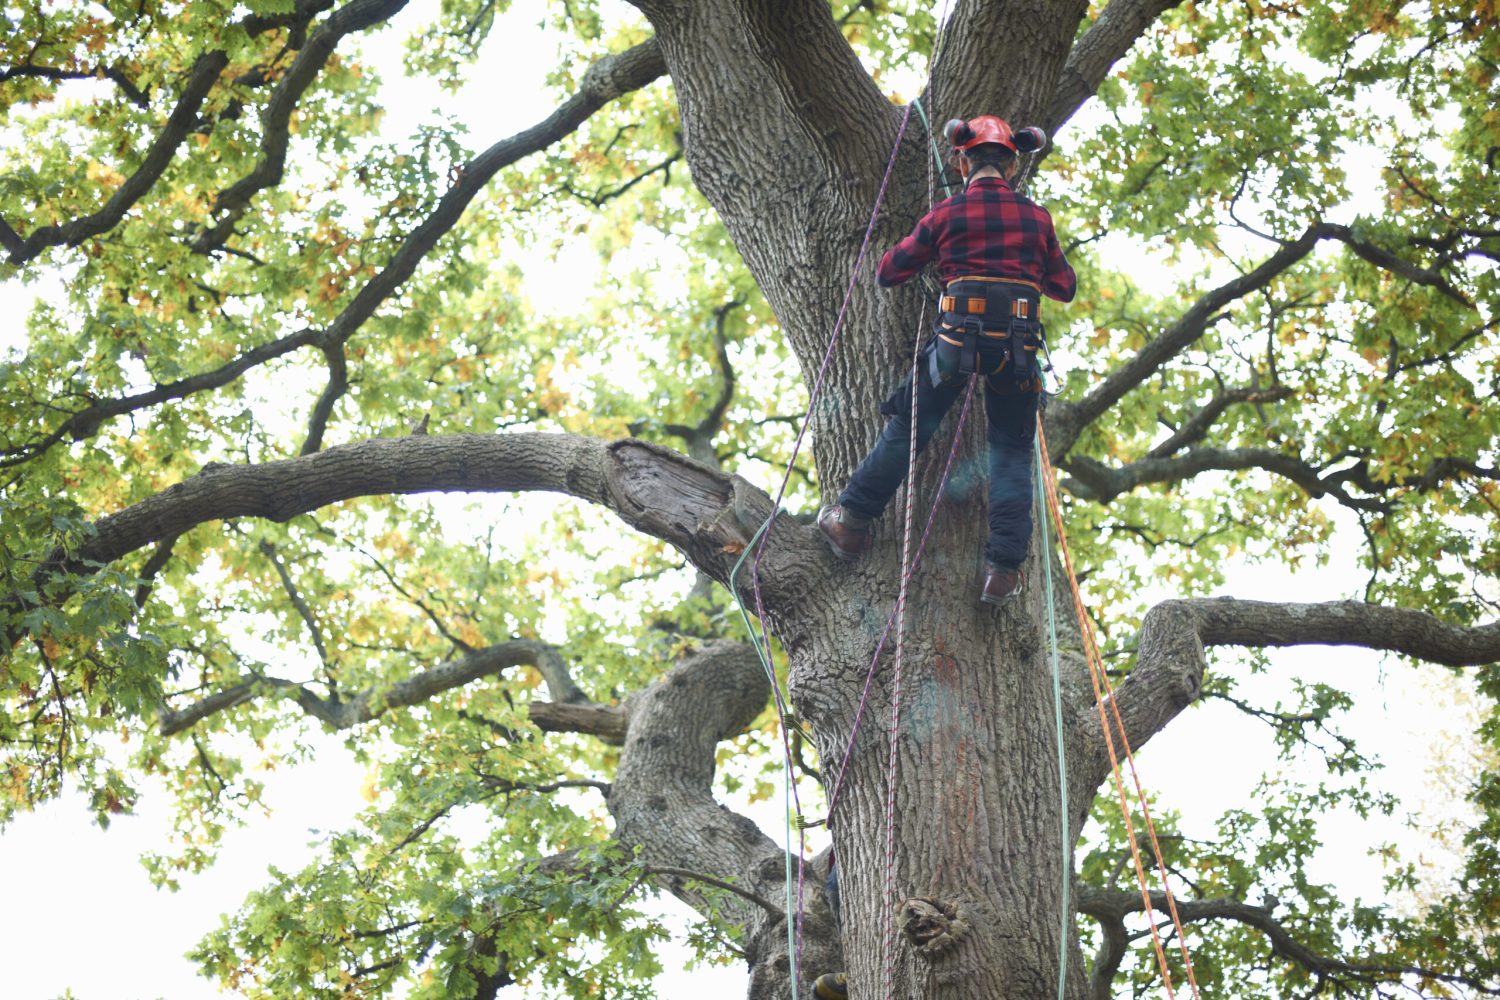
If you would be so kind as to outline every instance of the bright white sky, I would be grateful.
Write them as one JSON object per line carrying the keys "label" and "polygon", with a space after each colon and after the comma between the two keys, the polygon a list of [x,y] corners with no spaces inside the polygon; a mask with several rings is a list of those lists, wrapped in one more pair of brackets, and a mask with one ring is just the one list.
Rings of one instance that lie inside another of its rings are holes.
{"label": "bright white sky", "polygon": [[[118,818],[106,833],[93,826],[82,799],[69,795],[17,820],[0,834],[10,905],[0,907],[0,980],[12,1000],[50,1000],[68,993],[89,1000],[152,998],[199,1000],[221,996],[210,982],[198,978],[182,954],[250,891],[262,886],[267,865],[296,870],[310,859],[310,830],[343,828],[364,803],[359,790],[366,774],[331,737],[317,761],[269,776],[267,796],[274,813],[226,836],[220,865],[202,876],[187,878],[177,894],[152,889],[137,858],[166,839],[166,800],[147,794],[136,816]],[[1243,695],[1270,703],[1287,691],[1286,677],[1348,683],[1353,676],[1370,693],[1347,721],[1348,730],[1388,763],[1380,782],[1400,791],[1412,812],[1437,818],[1453,812],[1456,792],[1430,784],[1438,755],[1452,751],[1443,737],[1472,731],[1474,708],[1454,703],[1457,687],[1442,670],[1410,668],[1361,651],[1310,648],[1275,653],[1271,672],[1246,684]],[[541,87],[552,45],[536,31],[542,0],[518,0],[508,16],[509,28],[496,32],[465,91],[455,97],[410,80],[388,92],[385,135],[403,137],[439,108],[468,122],[471,142],[479,147],[533,123],[553,105]],[[1168,806],[1184,812],[1186,834],[1207,835],[1220,811],[1242,803],[1270,751],[1266,728],[1217,703],[1185,714],[1141,754],[1142,779]],[[1355,568],[1353,549],[1338,548],[1328,568],[1292,573],[1278,566],[1243,567],[1232,573],[1227,591],[1238,597],[1310,601],[1357,595],[1362,576]],[[1371,847],[1403,832],[1340,815],[1330,820],[1330,847],[1320,857],[1316,878],[1334,880],[1366,898],[1380,897],[1380,865],[1366,855]],[[744,973],[733,967],[669,973],[658,982],[663,998],[743,996]],[[386,29],[364,42],[365,57],[389,80],[398,78],[401,41],[413,25],[431,16],[437,0],[416,0]],[[34,296],[57,287],[56,281],[0,285],[0,316],[23,316]],[[581,248],[542,268],[532,280],[544,287],[551,274],[599,273],[591,250]],[[753,813],[771,837],[784,836],[778,801]],[[21,346],[23,330],[18,323],[0,331],[0,351]],[[688,952],[679,946],[662,957],[668,969],[681,969]],[[1445,868],[1444,854],[1429,842],[1424,853]],[[669,898],[662,904],[670,914],[686,910]]]}

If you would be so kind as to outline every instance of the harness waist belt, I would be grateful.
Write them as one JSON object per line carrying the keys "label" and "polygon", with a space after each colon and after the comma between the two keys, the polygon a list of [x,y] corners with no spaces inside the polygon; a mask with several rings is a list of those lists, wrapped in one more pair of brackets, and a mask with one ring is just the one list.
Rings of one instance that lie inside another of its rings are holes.
{"label": "harness waist belt", "polygon": [[[939,311],[959,317],[977,316],[985,323],[987,335],[1005,336],[1012,320],[1034,321],[1040,318],[1040,291],[1036,285],[1025,280],[982,276],[957,278],[948,283],[945,294],[939,298]],[[1000,332],[991,335],[990,326]]]}

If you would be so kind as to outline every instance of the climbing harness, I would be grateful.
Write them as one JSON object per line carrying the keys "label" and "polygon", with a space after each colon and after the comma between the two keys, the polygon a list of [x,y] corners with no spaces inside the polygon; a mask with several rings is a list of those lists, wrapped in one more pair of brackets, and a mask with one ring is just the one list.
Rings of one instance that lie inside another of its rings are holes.
{"label": "climbing harness", "polygon": [[[1036,355],[1043,345],[1044,328],[1040,320],[1040,288],[1032,282],[1018,279],[983,276],[969,276],[952,279],[939,300],[939,320],[935,343],[929,357],[929,376],[934,386],[940,386],[958,376],[976,373],[995,374],[1009,366],[1016,381],[1027,386],[1037,375]],[[985,373],[980,364],[982,354],[995,355],[993,349],[981,352],[981,344],[986,341],[1003,341],[1002,349],[994,369]]]}
{"label": "climbing harness", "polygon": [[[1149,915],[1157,908],[1152,902],[1124,784],[1115,739],[1118,734],[1134,784],[1171,919],[1182,954],[1192,995],[1197,1000],[1199,996],[1194,970],[1147,800],[1134,759],[1113,687],[1104,668],[1094,635],[1092,623],[1085,609],[1072,565],[1041,419],[1039,414],[1036,438],[1041,467],[1039,473],[1048,509],[1057,530],[1059,548],[1084,643],[1094,693],[1137,878],[1159,967],[1169,1000],[1176,997],[1163,946],[1155,922]],[[1056,658],[1056,637],[1053,633],[1053,654]],[[1052,594],[1048,592],[1049,611]]]}

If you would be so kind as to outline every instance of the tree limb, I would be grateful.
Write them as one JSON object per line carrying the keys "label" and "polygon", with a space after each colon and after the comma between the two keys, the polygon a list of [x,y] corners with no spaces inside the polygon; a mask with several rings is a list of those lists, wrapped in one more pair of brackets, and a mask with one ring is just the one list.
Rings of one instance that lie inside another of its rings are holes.
{"label": "tree limb", "polygon": [[262,540],[259,545],[259,550],[271,563],[283,585],[285,591],[307,628],[320,661],[326,667],[331,666],[321,628],[311,608],[304,599],[280,557],[274,544],[267,540]]}
{"label": "tree limb", "polygon": [[1055,461],[1060,461],[1075,443],[1079,432],[1148,378],[1170,359],[1199,339],[1217,318],[1218,311],[1231,302],[1261,288],[1312,251],[1319,241],[1333,236],[1331,225],[1321,224],[1310,227],[1299,239],[1288,243],[1250,272],[1240,275],[1202,296],[1175,322],[1100,382],[1078,402],[1058,402],[1050,404],[1049,447],[1053,448]]}
{"label": "tree limb", "polygon": [[[58,575],[91,575],[97,566],[207,521],[260,516],[281,522],[331,503],[362,496],[457,491],[484,492],[544,491],[562,493],[605,506],[636,529],[675,545],[699,568],[726,586],[738,556],[771,511],[769,497],[743,480],[700,465],[671,450],[635,439],[613,442],[575,435],[534,433],[502,436],[466,435],[373,439],[287,460],[256,465],[209,465],[198,475],[94,524],[94,532],[71,558],[61,551],[49,554],[32,576],[36,591],[47,604],[67,599],[57,584]],[[761,566],[762,590],[770,608],[780,608],[820,580],[830,565],[808,529],[783,511]],[[0,598],[0,620],[5,620],[5,650],[9,650],[25,631],[19,619],[36,600],[17,592]]]}
{"label": "tree limb", "polygon": [[179,146],[197,123],[198,109],[228,63],[228,54],[217,50],[202,54],[194,63],[185,86],[166,124],[152,143],[140,165],[114,192],[100,210],[62,224],[39,227],[17,245],[9,245],[9,263],[21,267],[47,248],[58,245],[75,246],[116,226],[133,205],[149,191],[173,159]]}
{"label": "tree limb", "polygon": [[306,329],[248,351],[221,367],[143,392],[110,400],[95,401],[85,408],[74,413],[41,439],[0,452],[0,468],[21,464],[66,439],[77,441],[93,437],[106,420],[228,384],[247,371],[318,341],[321,331]]}
{"label": "tree limb", "polygon": [[[1199,695],[1205,666],[1204,648],[1221,645],[1268,647],[1319,644],[1386,650],[1446,666],[1476,666],[1500,661],[1500,622],[1470,628],[1449,624],[1424,612],[1352,601],[1317,603],[1278,603],[1219,598],[1165,601],[1149,610],[1140,627],[1136,667],[1116,690],[1116,701],[1131,747],[1139,749]],[[1102,734],[1090,723],[1094,751],[1087,763],[1091,788],[1109,774]]]}
{"label": "tree limb", "polygon": [[[750,820],[722,807],[713,796],[717,745],[746,729],[766,706],[771,690],[755,649],[746,643],[713,640],[689,652],[665,676],[626,702],[631,721],[609,799],[618,841],[634,848],[646,868],[672,870],[664,888],[705,913],[712,903],[687,882],[703,882],[700,872],[728,873],[735,882],[719,887],[755,893],[753,909],[730,900],[717,903],[720,916],[742,926],[753,996],[789,996],[786,914],[765,900],[783,883],[787,855]],[[824,907],[805,914],[802,961],[805,968],[834,969],[840,957],[829,911]]]}
{"label": "tree limb", "polygon": [[[1206,900],[1174,900],[1178,914],[1184,923],[1206,920],[1232,920],[1258,929],[1266,935],[1275,954],[1323,978],[1346,978],[1366,985],[1410,975],[1423,977],[1447,983],[1464,985],[1485,995],[1500,996],[1500,989],[1484,983],[1476,977],[1405,964],[1353,963],[1322,955],[1298,941],[1274,915],[1272,906],[1257,906],[1228,898]],[[1084,885],[1079,891],[1077,911],[1100,920],[1105,926],[1122,926],[1124,915],[1142,912],[1144,904],[1139,892],[1108,891]],[[1167,912],[1165,892],[1150,892],[1152,909]]]}
{"label": "tree limb", "polygon": [[1327,224],[1330,236],[1344,243],[1360,257],[1379,268],[1389,271],[1417,284],[1433,288],[1466,308],[1473,309],[1474,303],[1437,272],[1423,268],[1400,257],[1392,252],[1357,237],[1348,226]]}
{"label": "tree limb", "polygon": [[349,385],[347,360],[343,340],[334,343],[325,345],[323,350],[329,369],[329,379],[313,408],[309,421],[308,433],[299,453],[303,455],[311,454],[321,449],[323,436],[335,405],[348,389]]}
{"label": "tree limb", "polygon": [[1290,397],[1294,393],[1290,387],[1277,385],[1264,388],[1248,387],[1220,389],[1213,398],[1187,420],[1167,439],[1154,447],[1147,454],[1148,458],[1165,458],[1202,439],[1222,414],[1232,405],[1245,402],[1254,403],[1277,401]]}
{"label": "tree limb", "polygon": [[[1420,473],[1377,480],[1370,472],[1367,461],[1362,458],[1346,468],[1330,471],[1321,470],[1293,454],[1262,448],[1203,448],[1194,448],[1172,458],[1145,458],[1113,468],[1086,456],[1071,456],[1059,464],[1074,476],[1062,484],[1076,496],[1105,504],[1143,484],[1176,482],[1209,471],[1266,470],[1294,482],[1311,497],[1331,496],[1350,509],[1373,512],[1382,512],[1389,506],[1383,496],[1399,489],[1432,490],[1438,483],[1463,475],[1489,479],[1500,479],[1500,471],[1467,459],[1444,456],[1433,460]],[[1367,496],[1351,495],[1346,486],[1355,486]]]}
{"label": "tree limb", "polygon": [[55,67],[41,66],[27,63],[8,67],[0,71],[0,84],[10,79],[28,77],[50,80],[56,82],[75,80],[88,80],[107,79],[114,83],[131,103],[143,109],[149,108],[149,97],[139,88],[118,67],[100,67],[90,70],[72,70]]}
{"label": "tree limb", "polygon": [[[116,226],[131,207],[151,189],[174,157],[177,149],[198,123],[198,109],[228,62],[227,52],[216,50],[200,55],[189,72],[188,81],[164,127],[150,146],[141,164],[114,193],[99,211],[57,226],[40,227],[23,241],[9,225],[0,220],[0,243],[10,254],[9,263],[23,266],[48,247],[60,245],[75,246]],[[239,26],[251,37],[276,28],[301,24],[332,6],[333,0],[298,0],[291,12],[274,15],[250,14],[239,21]]]}
{"label": "tree limb", "polygon": [[1045,116],[1049,131],[1055,132],[1095,93],[1113,65],[1127,54],[1134,44],[1165,11],[1179,5],[1182,0],[1112,0],[1072,48]]}
{"label": "tree limb", "polygon": [[[211,716],[278,690],[290,690],[303,711],[339,731],[370,721],[389,710],[422,703],[439,694],[515,666],[534,666],[541,672],[553,697],[573,699],[571,703],[552,703],[554,726],[538,726],[549,731],[593,731],[562,725],[562,718],[588,719],[587,708],[608,714],[607,706],[579,706],[575,703],[582,698],[556,651],[546,644],[529,640],[514,640],[485,648],[420,672],[387,687],[362,691],[347,699],[319,696],[303,683],[272,677],[256,677],[234,685],[181,709],[162,708],[158,718],[158,730],[161,736],[171,736],[184,731]],[[548,703],[532,704],[533,719],[537,710]]]}
{"label": "tree limb", "polygon": [[256,193],[281,182],[290,136],[291,116],[306,89],[314,82],[339,42],[346,36],[386,21],[404,7],[409,0],[350,0],[314,31],[278,83],[262,115],[262,158],[252,172],[216,196],[212,212],[221,216],[216,224],[201,231],[191,245],[194,252],[207,253],[224,244]]}
{"label": "tree limb", "polygon": [[253,368],[307,346],[319,346],[330,360],[330,381],[313,412],[303,453],[317,450],[333,403],[341,393],[335,357],[343,357],[340,347],[411,274],[441,238],[458,222],[466,208],[499,170],[567,136],[607,102],[650,83],[666,71],[654,39],[599,60],[586,73],[577,92],[539,124],[496,143],[469,161],[458,173],[459,179],[422,223],[410,233],[382,270],[364,285],[327,328],[304,330],[251,350],[219,368],[134,395],[94,403],[72,415],[41,440],[0,453],[0,468],[22,463],[67,438],[81,440],[94,435],[106,420],[206,390],[222,387]]}
{"label": "tree limb", "polygon": [[1324,222],[1313,224],[1297,239],[1283,243],[1280,249],[1251,271],[1242,274],[1200,297],[1180,318],[1073,404],[1061,401],[1053,405],[1051,445],[1058,460],[1068,453],[1081,431],[1171,359],[1200,338],[1213,322],[1220,320],[1219,310],[1233,301],[1262,288],[1310,253],[1321,240],[1333,239],[1344,243],[1364,260],[1416,283],[1431,287],[1471,308],[1472,304],[1438,273],[1424,270],[1379,247],[1357,238],[1347,226]]}

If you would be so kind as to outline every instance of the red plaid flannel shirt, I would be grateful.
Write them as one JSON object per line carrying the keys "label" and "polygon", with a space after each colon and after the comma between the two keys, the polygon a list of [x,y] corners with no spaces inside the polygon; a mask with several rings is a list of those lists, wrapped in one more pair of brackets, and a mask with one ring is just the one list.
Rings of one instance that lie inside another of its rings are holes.
{"label": "red plaid flannel shirt", "polygon": [[957,277],[980,276],[1021,279],[1037,285],[1045,295],[1060,301],[1069,302],[1076,293],[1076,276],[1058,244],[1050,214],[1045,209],[1013,191],[1002,177],[986,177],[973,181],[966,190],[940,202],[918,223],[913,233],[891,248],[882,258],[876,275],[883,288],[912,279],[933,257],[937,256],[939,277],[944,286]]}

